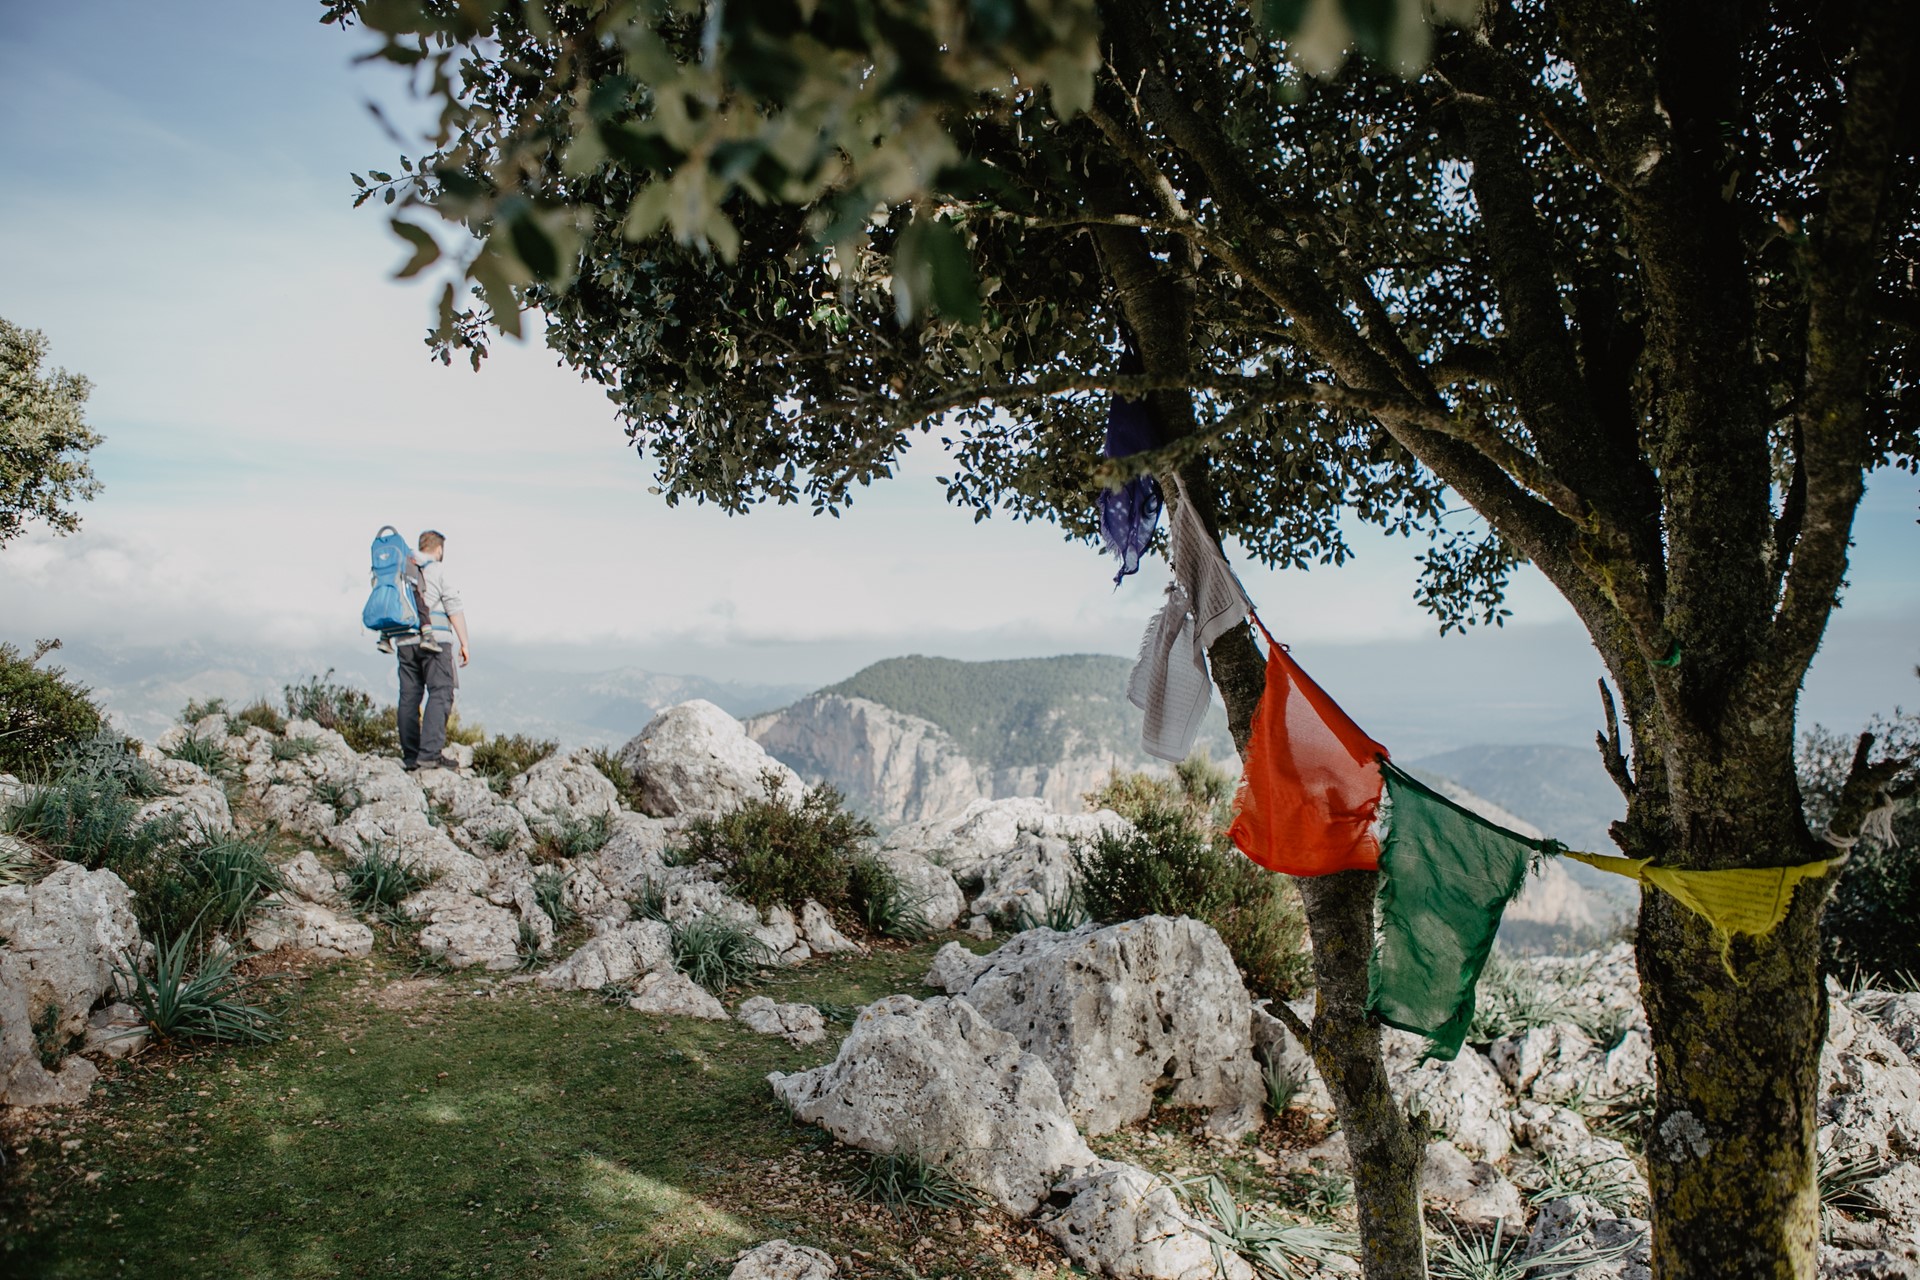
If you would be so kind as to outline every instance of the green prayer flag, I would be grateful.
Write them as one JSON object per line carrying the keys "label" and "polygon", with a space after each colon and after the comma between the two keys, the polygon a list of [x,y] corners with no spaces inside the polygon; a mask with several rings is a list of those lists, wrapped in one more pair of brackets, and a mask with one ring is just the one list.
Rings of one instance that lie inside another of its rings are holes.
{"label": "green prayer flag", "polygon": [[1429,1057],[1446,1060],[1457,1056],[1474,1012],[1474,989],[1492,947],[1504,907],[1521,890],[1532,858],[1545,844],[1498,827],[1433,791],[1382,759],[1388,809],[1380,859],[1379,930],[1370,970],[1369,1010],[1389,1025],[1430,1037]]}

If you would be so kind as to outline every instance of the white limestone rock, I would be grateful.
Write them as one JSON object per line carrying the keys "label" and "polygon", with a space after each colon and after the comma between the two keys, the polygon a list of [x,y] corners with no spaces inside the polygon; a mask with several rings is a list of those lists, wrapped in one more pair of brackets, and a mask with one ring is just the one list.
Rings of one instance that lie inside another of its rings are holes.
{"label": "white limestone rock", "polygon": [[837,929],[825,908],[815,900],[809,899],[802,904],[798,923],[801,936],[812,952],[823,954],[868,954],[865,947],[847,938]]}
{"label": "white limestone rock", "polygon": [[904,824],[889,834],[882,848],[910,851],[948,870],[965,890],[978,891],[982,866],[1012,849],[1022,831],[1043,832],[1054,815],[1042,800],[1023,797],[975,801],[956,817]]}
{"label": "white limestone rock", "polygon": [[[1852,1006],[1874,1018],[1884,1033],[1916,1064],[1920,1064],[1920,993],[1890,993],[1873,991],[1859,993],[1849,1001]],[[4,786],[0,783],[0,803],[4,803]]]}
{"label": "white limestone rock", "polygon": [[1502,1079],[1487,1058],[1470,1047],[1464,1047],[1452,1061],[1423,1060],[1427,1043],[1424,1038],[1389,1028],[1383,1032],[1382,1047],[1394,1091],[1411,1115],[1425,1116],[1430,1126],[1476,1159],[1498,1162],[1513,1145],[1506,1115],[1512,1103]]}
{"label": "white limestone rock", "polygon": [[519,964],[520,919],[515,913],[466,893],[433,887],[416,893],[401,902],[401,911],[411,919],[426,921],[417,941],[424,952],[457,970],[478,966],[494,971],[511,970]]}
{"label": "white limestone rock", "polygon": [[649,884],[663,887],[698,877],[691,868],[667,867],[663,855],[677,826],[674,822],[622,811],[615,820],[614,832],[605,846],[581,862],[600,879],[610,895],[617,899],[629,901],[639,896]]}
{"label": "white limestone rock", "polygon": [[1075,1119],[1088,1135],[1110,1132],[1148,1116],[1158,1091],[1169,1084],[1168,1104],[1206,1108],[1216,1131],[1235,1136],[1258,1124],[1265,1090],[1252,1051],[1250,1000],[1229,952],[1212,928],[1188,918],[1151,917],[1107,927],[1088,925],[1066,935],[1039,928],[1018,935],[987,957],[983,968],[944,948],[929,979],[947,977],[946,992],[973,1005],[990,1022],[1047,1062]]}
{"label": "white limestone rock", "polygon": [[1424,1151],[1420,1186],[1424,1201],[1440,1206],[1452,1219],[1469,1226],[1491,1227],[1497,1219],[1516,1225],[1525,1219],[1525,1207],[1518,1189],[1490,1163],[1471,1159],[1449,1142],[1429,1142]]}
{"label": "white limestone rock", "polygon": [[1849,1004],[1843,991],[1829,980],[1829,1031],[1820,1057],[1818,1110],[1822,1144],[1834,1149],[1867,1149],[1882,1160],[1901,1153],[1920,1155],[1920,1071],[1878,1025]]}
{"label": "white limestone rock", "polygon": [[733,810],[745,801],[765,797],[768,777],[776,794],[798,803],[805,789],[798,773],[769,754],[748,735],[743,724],[710,701],[694,700],[664,710],[621,749],[617,759],[635,778],[642,812],[657,817]]}
{"label": "white limestone rock", "polygon": [[936,998],[922,1002],[904,994],[882,998],[862,1011],[833,1062],[808,1072],[769,1075],[774,1090],[801,1121],[819,1124],[843,1142],[874,1152],[910,1151],[949,1170],[958,1179],[1017,1216],[1030,1215],[1065,1171],[1091,1167],[1095,1158],[1075,1128],[1048,1066],[964,1001]]}
{"label": "white limestone rock", "polygon": [[566,755],[549,755],[509,782],[508,797],[527,821],[535,827],[556,821],[585,821],[601,815],[611,818],[620,811],[618,788],[591,762],[591,752],[584,747]]}
{"label": "white limestone rock", "polygon": [[163,820],[175,822],[186,835],[212,840],[230,835],[235,829],[227,797],[223,789],[210,783],[197,783],[147,802],[134,815],[134,825]]}
{"label": "white limestone rock", "polygon": [[121,1059],[133,1056],[145,1047],[150,1037],[149,1031],[140,1013],[134,1006],[121,1002],[114,1002],[95,1011],[89,1019],[81,1052],[110,1059]]}
{"label": "white limestone rock", "polygon": [[1224,1268],[1217,1263],[1213,1245],[1164,1179],[1132,1164],[1100,1159],[1092,1168],[1057,1185],[1037,1223],[1062,1246],[1074,1263],[1092,1273],[1131,1280],[1252,1280],[1254,1270],[1236,1254],[1224,1254]]}
{"label": "white limestone rock", "polygon": [[780,1004],[764,996],[754,996],[738,1005],[735,1016],[741,1023],[757,1033],[781,1036],[796,1047],[818,1042],[825,1037],[825,1019],[819,1010],[811,1005],[796,1003]]}
{"label": "white limestone rock", "polygon": [[17,805],[26,799],[31,789],[12,774],[0,773],[0,810]]}
{"label": "white limestone rock", "polygon": [[829,1254],[815,1248],[793,1244],[783,1239],[775,1239],[741,1253],[729,1274],[729,1280],[834,1280],[839,1274],[837,1265]]}
{"label": "white limestone rock", "polygon": [[943,992],[952,993],[964,991],[983,973],[993,966],[992,955],[978,955],[959,942],[948,942],[940,948],[923,980],[924,985]]}
{"label": "white limestone rock", "polygon": [[663,1015],[690,1017],[715,1021],[729,1020],[729,1015],[717,998],[686,976],[670,969],[656,969],[642,978],[628,1004],[628,1008],[641,1012]]}
{"label": "white limestone rock", "polygon": [[304,850],[279,867],[281,881],[289,893],[324,906],[341,907],[345,902],[346,876],[327,868],[313,851]]}
{"label": "white limestone rock", "polygon": [[1027,928],[1045,921],[1054,907],[1071,901],[1076,872],[1070,843],[1063,838],[1022,831],[1011,849],[980,864],[978,870],[979,892],[972,905],[974,911],[1011,928]]}
{"label": "white limestone rock", "polygon": [[481,854],[496,852],[489,840],[505,840],[505,849],[523,849],[531,842],[527,819],[515,806],[499,795],[483,779],[468,773],[442,769],[425,771],[418,775],[423,792],[451,823],[454,838],[473,852]]}
{"label": "white limestone rock", "polygon": [[661,968],[669,963],[671,940],[667,926],[657,921],[637,920],[626,922],[584,943],[563,961],[542,973],[536,979],[537,985],[550,990],[597,990],[603,987],[628,982],[638,976]]}
{"label": "white limestone rock", "polygon": [[1607,1261],[1589,1264],[1575,1273],[1581,1280],[1650,1280],[1651,1231],[1645,1219],[1617,1217],[1589,1197],[1579,1196],[1545,1202],[1539,1207],[1523,1257],[1535,1258],[1570,1237],[1578,1240],[1571,1248],[1576,1251],[1618,1255]]}
{"label": "white limestone rock", "polygon": [[1850,1249],[1833,1247],[1823,1243],[1818,1254],[1818,1275],[1821,1280],[1920,1280],[1920,1263],[1911,1255],[1883,1249]]}
{"label": "white limestone rock", "polygon": [[1510,1120],[1512,1136],[1535,1161],[1552,1160],[1564,1169],[1582,1171],[1589,1175],[1622,1184],[1623,1190],[1644,1205],[1649,1200],[1648,1185],[1630,1151],[1619,1141],[1592,1133],[1583,1116],[1565,1107],[1523,1099],[1515,1106]]}
{"label": "white limestone rock", "polygon": [[115,874],[105,869],[90,871],[76,863],[62,862],[35,884],[0,886],[0,1102],[21,1106],[69,1105],[83,1100],[97,1072],[91,1063],[71,1057],[52,1072],[41,1064],[35,1031],[52,1012],[51,1033],[63,1041],[79,1040],[88,1029],[89,1013],[100,997],[115,989],[114,964],[140,948],[138,927],[131,910],[131,893]]}
{"label": "white limestone rock", "polygon": [[248,944],[263,952],[284,948],[308,953],[322,960],[363,958],[371,953],[373,942],[372,930],[359,920],[343,916],[326,906],[298,897],[275,894],[263,899],[249,922],[246,937]]}
{"label": "white limestone rock", "polygon": [[951,872],[911,849],[885,848],[874,855],[892,869],[899,879],[906,897],[927,927],[935,931],[943,931],[954,927],[967,905],[965,896]]}
{"label": "white limestone rock", "polygon": [[1580,1097],[1603,1103],[1652,1089],[1652,1054],[1647,1035],[1637,1028],[1627,1032],[1616,1046],[1603,1051],[1582,1028],[1564,1021],[1499,1039],[1489,1047],[1489,1055],[1502,1080],[1516,1096],[1547,1102],[1561,1102]]}
{"label": "white limestone rock", "polygon": [[679,884],[668,890],[663,907],[665,918],[675,926],[684,925],[703,915],[711,915],[733,922],[750,931],[762,927],[762,917],[752,906],[733,897],[717,881],[695,880]]}

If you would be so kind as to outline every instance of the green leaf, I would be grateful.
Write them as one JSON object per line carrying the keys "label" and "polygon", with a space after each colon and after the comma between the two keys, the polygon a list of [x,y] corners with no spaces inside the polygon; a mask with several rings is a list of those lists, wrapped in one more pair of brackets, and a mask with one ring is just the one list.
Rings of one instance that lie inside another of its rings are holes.
{"label": "green leaf", "polygon": [[490,238],[469,269],[469,274],[481,288],[495,324],[507,335],[518,339],[522,331],[518,299],[514,293],[503,255],[496,247],[494,238]]}
{"label": "green leaf", "polygon": [[957,230],[943,220],[929,223],[926,251],[931,280],[931,302],[935,311],[948,320],[965,325],[977,324],[981,317],[977,280],[963,239]]}
{"label": "green leaf", "polygon": [[396,218],[390,223],[394,232],[414,247],[413,255],[396,273],[395,279],[411,278],[440,258],[440,249],[430,233],[421,227]]}
{"label": "green leaf", "polygon": [[554,242],[530,213],[513,219],[508,225],[509,241],[515,254],[536,280],[552,281],[559,273],[559,254]]}

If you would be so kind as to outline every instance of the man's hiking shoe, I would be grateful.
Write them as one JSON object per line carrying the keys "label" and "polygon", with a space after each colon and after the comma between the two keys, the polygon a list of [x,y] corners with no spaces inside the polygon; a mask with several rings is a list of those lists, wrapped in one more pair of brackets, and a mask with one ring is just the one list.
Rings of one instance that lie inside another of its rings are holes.
{"label": "man's hiking shoe", "polygon": [[418,647],[423,651],[433,653],[440,653],[443,647],[435,639],[431,630],[423,630],[419,632]]}
{"label": "man's hiking shoe", "polygon": [[391,636],[382,635],[376,643],[377,649],[384,653],[392,654],[395,650]]}

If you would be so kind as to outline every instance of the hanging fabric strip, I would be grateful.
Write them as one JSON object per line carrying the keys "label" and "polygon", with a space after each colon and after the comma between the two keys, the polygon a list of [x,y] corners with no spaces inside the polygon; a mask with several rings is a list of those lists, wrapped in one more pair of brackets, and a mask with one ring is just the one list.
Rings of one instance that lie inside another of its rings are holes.
{"label": "hanging fabric strip", "polygon": [[1364,733],[1269,634],[1265,688],[1255,712],[1230,838],[1247,857],[1269,870],[1300,876],[1378,868],[1380,849],[1372,830],[1382,797],[1380,762],[1388,752]]}
{"label": "hanging fabric strip", "polygon": [[1685,870],[1654,865],[1650,859],[1637,859],[1556,849],[1573,860],[1659,888],[1703,918],[1727,942],[1736,933],[1764,936],[1778,926],[1790,906],[1795,888],[1801,880],[1827,875],[1835,859],[1788,867]]}
{"label": "hanging fabric strip", "polygon": [[[1150,544],[1165,502],[1155,477],[1141,474],[1130,479],[1120,488],[1103,488],[1099,496],[1099,523],[1105,550],[1118,558],[1120,567],[1114,578],[1116,588],[1126,576],[1138,571],[1141,559]],[[1146,403],[1115,395],[1111,400],[1103,454],[1109,458],[1120,458],[1151,450],[1161,442],[1152,414]],[[1130,344],[1117,367],[1120,374],[1139,374],[1145,370]]]}
{"label": "hanging fabric strip", "polygon": [[1387,800],[1386,833],[1380,854],[1379,925],[1369,976],[1369,1011],[1389,1025],[1430,1037],[1429,1056],[1446,1061],[1456,1056],[1472,1022],[1476,983],[1489,955],[1505,906],[1521,891],[1532,859],[1544,844],[1493,825],[1382,760]]}
{"label": "hanging fabric strip", "polygon": [[1211,683],[1205,666],[1194,662],[1193,624],[1187,593],[1177,580],[1168,584],[1166,603],[1146,629],[1139,658],[1129,678],[1127,696],[1131,704],[1143,711],[1142,746],[1152,756],[1177,763],[1186,759],[1192,751],[1211,699]]}

